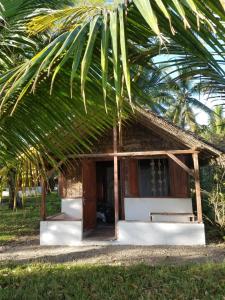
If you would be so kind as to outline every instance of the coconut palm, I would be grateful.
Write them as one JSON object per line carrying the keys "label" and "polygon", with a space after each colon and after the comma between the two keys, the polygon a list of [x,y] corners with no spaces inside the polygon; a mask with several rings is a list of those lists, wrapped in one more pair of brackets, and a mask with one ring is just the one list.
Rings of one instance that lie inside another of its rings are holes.
{"label": "coconut palm", "polygon": [[[25,23],[35,15],[38,15],[42,9],[61,8],[69,4],[70,2],[66,0],[61,1],[53,0],[47,2],[42,0],[29,1],[25,0],[16,0],[12,1],[1,0],[0,5],[0,45],[1,49],[0,54],[0,74],[9,69],[23,62],[31,57],[46,44],[48,36],[44,33],[33,39],[27,36]],[[1,194],[3,186],[8,185],[10,194],[10,201],[9,203],[10,207],[16,207],[16,203],[17,195],[16,190],[19,182],[27,183],[29,177],[35,179],[34,172],[30,173],[35,167],[37,171],[43,164],[33,150],[32,152],[33,161],[35,157],[36,165],[21,155],[18,160],[12,160],[8,159],[8,163],[6,165],[4,156],[10,152],[10,147],[3,143],[3,135],[0,144],[1,153],[0,158],[0,186]]]}
{"label": "coconut palm", "polygon": [[30,58],[39,50],[44,47],[46,41],[48,37],[45,35],[39,35],[38,37],[34,38],[29,37],[26,31],[26,22],[33,17],[38,14],[43,10],[49,10],[53,8],[62,8],[72,2],[68,0],[58,1],[60,0],[52,0],[48,1],[42,0],[33,1],[23,0],[0,0],[0,45],[1,49],[0,56],[0,73],[10,68],[14,67],[18,64],[23,62],[25,58]]}
{"label": "coconut palm", "polygon": [[196,119],[197,111],[201,111],[208,114],[208,116],[214,115],[213,114],[212,110],[205,105],[201,100],[201,86],[197,80],[186,77],[184,79],[182,72],[180,72],[180,78],[178,75],[179,80],[174,81],[174,80],[169,81],[167,85],[168,95],[167,99],[164,96],[164,103],[166,110],[165,117],[169,118],[172,122],[185,129],[189,129],[194,132],[197,131],[198,126]]}
{"label": "coconut palm", "polygon": [[170,68],[161,67],[161,69],[154,65],[152,61],[152,65],[143,67],[136,73],[136,78],[137,90],[141,90],[140,97],[135,97],[141,105],[148,109],[150,109],[163,116],[182,128],[190,130],[194,132],[199,128],[196,119],[197,113],[202,112],[206,113],[209,116],[213,116],[213,111],[201,101],[203,96],[201,88],[202,88],[202,84],[194,77],[189,77],[184,71],[177,68],[173,69],[176,75],[174,78],[168,74]]}
{"label": "coconut palm", "polygon": [[208,126],[203,126],[202,130],[201,131],[202,136],[211,142],[217,145],[218,147],[225,148],[225,125],[224,106],[222,105],[217,105],[216,107],[215,105],[213,112],[214,112],[209,121],[209,122]]}
{"label": "coconut palm", "polygon": [[[84,6],[80,4],[66,9],[54,11],[47,11],[44,15],[35,17],[28,25],[29,33],[34,35],[50,31],[54,37],[51,43],[38,54],[18,68],[12,74],[2,77],[1,84],[6,83],[5,87],[10,86],[2,101],[2,107],[11,94],[16,91],[19,87],[23,87],[12,109],[12,113],[17,104],[25,93],[29,90],[34,91],[41,74],[51,75],[51,90],[53,89],[55,78],[67,63],[71,64],[70,79],[70,85],[73,85],[75,73],[79,70],[80,76],[81,93],[86,107],[85,86],[87,80],[92,80],[92,75],[96,78],[101,78],[105,102],[107,93],[108,80],[113,73],[117,105],[121,104],[122,99],[121,95],[125,94],[131,101],[131,85],[129,64],[137,55],[148,47],[152,37],[157,37],[163,45],[169,44],[171,40],[182,46],[187,51],[195,55],[202,61],[206,62],[220,74],[224,73],[222,68],[217,64],[213,56],[207,48],[209,45],[219,56],[224,49],[223,45],[217,40],[224,37],[224,27],[222,23],[224,16],[224,2],[216,3],[209,1],[201,1],[187,0],[183,5],[177,1],[163,1],[136,0],[132,1],[117,1],[113,4],[89,5]],[[203,39],[207,46],[201,43]]]}
{"label": "coconut palm", "polygon": [[219,105],[214,108],[214,114],[211,119],[210,122],[210,127],[211,127],[213,132],[219,135],[225,135],[225,124],[224,107],[221,105]]}

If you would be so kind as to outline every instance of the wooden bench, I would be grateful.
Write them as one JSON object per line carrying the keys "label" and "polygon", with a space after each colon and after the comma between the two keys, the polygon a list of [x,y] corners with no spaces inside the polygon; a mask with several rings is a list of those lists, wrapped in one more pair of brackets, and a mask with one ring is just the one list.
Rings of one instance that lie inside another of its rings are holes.
{"label": "wooden bench", "polygon": [[153,216],[184,216],[190,218],[190,222],[194,222],[195,220],[195,215],[191,213],[183,213],[167,212],[168,213],[162,212],[151,212],[149,213],[150,219],[150,221],[153,222]]}

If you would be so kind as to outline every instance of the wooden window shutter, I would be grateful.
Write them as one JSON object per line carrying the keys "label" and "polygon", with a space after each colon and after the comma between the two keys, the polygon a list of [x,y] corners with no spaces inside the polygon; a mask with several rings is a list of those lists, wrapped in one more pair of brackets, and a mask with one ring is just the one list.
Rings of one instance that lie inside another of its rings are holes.
{"label": "wooden window shutter", "polygon": [[[174,197],[178,197],[185,198],[189,197],[189,178],[188,173],[184,170],[175,162],[171,159],[169,159],[169,174],[170,192],[170,196]],[[182,155],[177,155],[178,158],[185,163],[186,163],[186,157]]]}
{"label": "wooden window shutter", "polygon": [[129,196],[132,197],[139,197],[139,193],[138,176],[138,160],[134,159],[130,159],[128,162],[128,173],[129,191]]}

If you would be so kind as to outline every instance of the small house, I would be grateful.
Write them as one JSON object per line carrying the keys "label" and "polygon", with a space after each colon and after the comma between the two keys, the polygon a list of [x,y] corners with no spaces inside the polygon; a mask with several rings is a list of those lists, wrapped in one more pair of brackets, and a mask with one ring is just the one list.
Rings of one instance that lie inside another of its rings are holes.
{"label": "small house", "polygon": [[[104,134],[94,146],[91,153],[85,153],[78,155],[70,162],[70,166],[65,166],[59,178],[59,193],[61,197],[61,213],[55,216],[51,216],[42,221],[40,227],[40,241],[42,245],[80,245],[92,243],[97,244],[154,245],[205,245],[205,232],[202,215],[201,191],[199,171],[199,166],[207,164],[211,159],[220,157],[223,153],[205,141],[193,134],[180,128],[151,112],[136,107],[134,117],[128,122],[124,123],[120,131],[115,127]],[[194,200],[190,196],[194,194]]]}

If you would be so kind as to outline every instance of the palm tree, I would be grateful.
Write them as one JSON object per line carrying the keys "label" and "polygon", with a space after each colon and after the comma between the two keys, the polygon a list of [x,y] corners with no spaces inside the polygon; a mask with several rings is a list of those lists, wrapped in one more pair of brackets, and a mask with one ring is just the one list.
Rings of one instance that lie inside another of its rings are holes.
{"label": "palm tree", "polygon": [[[35,15],[39,13],[40,9],[45,10],[52,8],[61,8],[70,3],[68,0],[61,1],[57,0],[52,0],[47,2],[42,0],[29,1],[25,0],[16,0],[12,2],[4,0],[1,0],[0,5],[0,45],[1,49],[0,54],[0,74],[2,74],[6,71],[30,58],[39,50],[44,46],[47,40],[47,35],[40,35],[34,39],[27,36],[25,23]],[[1,144],[0,171],[0,190],[2,191],[3,186],[7,184],[9,188],[10,198],[9,204],[10,208],[16,207],[18,203],[16,188],[18,181],[21,181],[21,175],[18,179],[18,170],[22,171],[22,166],[27,168],[26,174],[29,174],[29,168],[31,171],[31,163],[26,162],[25,165],[21,160],[13,163],[4,164],[2,152],[6,154],[11,151],[9,146],[7,149],[6,145]],[[28,178],[24,178],[26,182]]]}
{"label": "palm tree", "polygon": [[12,1],[4,0],[0,0],[0,46],[1,50],[0,55],[0,74],[9,69],[14,67],[19,64],[23,63],[25,58],[30,59],[36,52],[41,50],[49,39],[49,35],[40,35],[34,38],[28,37],[26,30],[26,23],[31,19],[42,11],[48,11],[53,8],[61,9],[72,2],[68,0],[59,1],[61,0],[52,0],[48,1],[42,0],[31,1],[25,0],[16,0]]}
{"label": "palm tree", "polygon": [[205,105],[201,100],[202,95],[200,90],[201,86],[198,81],[184,76],[183,72],[178,71],[179,75],[178,76],[179,79],[175,81],[173,79],[169,81],[167,86],[168,92],[168,97],[166,100],[164,97],[164,103],[166,110],[165,117],[169,118],[172,122],[185,129],[189,129],[194,132],[197,132],[198,126],[196,119],[197,111],[201,111],[208,114],[210,117],[213,113],[212,110]]}
{"label": "palm tree", "polygon": [[[43,73],[51,74],[51,91],[57,75],[67,63],[72,64],[70,74],[70,85],[72,86],[76,72],[79,71],[81,88],[84,103],[86,107],[85,86],[87,80],[92,80],[92,76],[102,79],[103,94],[106,101],[108,81],[110,77],[109,71],[113,71],[114,83],[117,105],[121,104],[122,92],[131,99],[131,84],[129,66],[129,61],[135,60],[149,45],[151,38],[157,37],[161,44],[166,46],[172,41],[182,46],[185,51],[195,55],[200,59],[199,63],[206,62],[219,73],[224,75],[223,69],[219,66],[214,57],[206,47],[210,46],[219,56],[224,49],[222,43],[218,43],[218,38],[223,37],[224,28],[221,22],[224,16],[224,1],[216,5],[209,1],[202,1],[187,0],[184,5],[176,1],[151,1],[147,0],[121,1],[116,0],[114,4],[90,5],[83,6],[82,4],[61,10],[47,12],[43,15],[35,17],[28,25],[28,31],[34,35],[51,31],[54,37],[51,43],[38,54],[18,68],[12,74],[4,76],[0,82],[10,87],[2,101],[2,106],[11,95],[19,86],[23,87],[12,110],[13,111],[24,94],[30,89],[34,91],[38,80]],[[206,46],[201,45],[203,39]],[[80,71],[77,69],[81,61]],[[217,30],[215,36],[215,26]]]}
{"label": "palm tree", "polygon": [[209,116],[213,116],[213,111],[202,102],[201,99],[203,95],[201,91],[201,84],[195,77],[191,78],[182,70],[176,68],[172,71],[176,74],[175,78],[168,74],[170,68],[159,68],[151,66],[149,67],[142,67],[141,72],[137,72],[136,79],[135,78],[138,90],[142,90],[138,99],[139,103],[146,108],[151,110],[168,119],[177,125],[184,129],[188,129],[194,132],[199,128],[196,120],[196,116],[199,111],[205,113]]}
{"label": "palm tree", "polygon": [[200,134],[207,140],[221,148],[225,148],[225,125],[224,106],[222,105],[218,105],[214,107],[213,112],[209,120],[209,122],[208,126],[202,126]]}
{"label": "palm tree", "polygon": [[214,133],[218,134],[216,135],[220,135],[224,136],[225,134],[225,124],[224,107],[221,105],[219,105],[214,108],[214,113],[210,121],[210,127]]}

